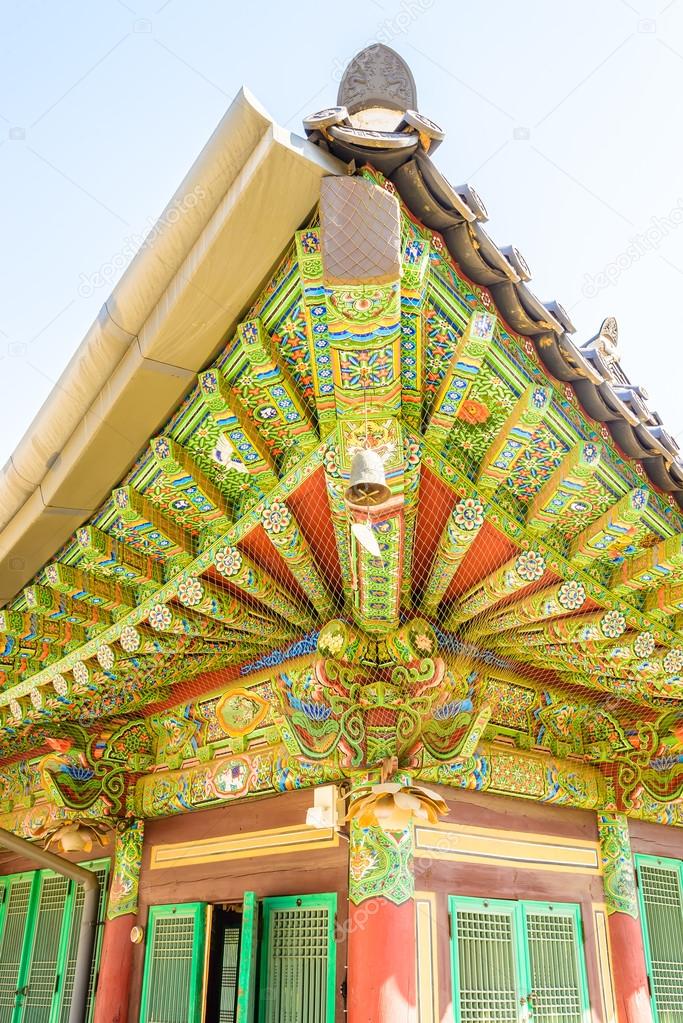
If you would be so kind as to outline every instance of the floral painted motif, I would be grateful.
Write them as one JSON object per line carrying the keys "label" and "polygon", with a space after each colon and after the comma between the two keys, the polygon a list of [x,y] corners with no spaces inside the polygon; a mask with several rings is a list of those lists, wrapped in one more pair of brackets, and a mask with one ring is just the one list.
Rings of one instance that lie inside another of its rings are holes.
{"label": "floral painted motif", "polygon": [[586,597],[586,593],[583,584],[575,580],[566,580],[560,587],[558,593],[558,600],[561,606],[567,610],[577,610],[584,604]]}
{"label": "floral painted motif", "polygon": [[540,409],[544,408],[547,401],[547,395],[545,389],[541,387],[534,389],[532,396],[532,403],[535,408]]}
{"label": "floral painted motif", "polygon": [[156,604],[151,610],[148,617],[149,624],[156,630],[162,630],[167,628],[171,625],[172,619],[172,614],[169,608],[163,604]]}
{"label": "floral painted motif", "polygon": [[57,674],[52,680],[52,686],[56,693],[61,697],[66,697],[68,693],[68,683],[62,674]]}
{"label": "floral painted motif", "polygon": [[457,418],[466,423],[473,425],[477,425],[486,422],[490,416],[490,412],[488,408],[484,403],[471,399],[465,399],[460,405],[457,414]]}
{"label": "floral painted motif", "polygon": [[42,695],[39,689],[34,687],[30,691],[30,699],[33,707],[37,710],[41,710],[43,706],[43,700]]}
{"label": "floral painted motif", "polygon": [[432,639],[424,633],[420,632],[413,635],[412,639],[415,646],[421,653],[432,654],[434,649],[434,644]]}
{"label": "floral painted motif", "polygon": [[78,660],[71,671],[76,682],[83,685],[87,685],[90,680],[90,673],[89,669],[85,663]]}
{"label": "floral painted motif", "polygon": [[306,255],[312,255],[317,254],[320,250],[320,244],[318,232],[310,230],[301,232],[300,237],[302,252]]}
{"label": "floral painted motif", "polygon": [[110,646],[106,645],[103,645],[98,648],[96,656],[99,663],[103,670],[107,671],[110,670],[114,667],[115,659],[114,653]]}
{"label": "floral painted motif", "polygon": [[679,672],[683,666],[683,650],[676,648],[669,651],[664,658],[663,665],[667,672]]}
{"label": "floral painted motif", "polygon": [[158,458],[163,459],[168,458],[170,454],[170,446],[166,437],[157,437],[152,442],[153,451]]}
{"label": "floral painted motif", "polygon": [[479,501],[472,498],[465,498],[457,503],[455,509],[455,522],[461,528],[467,531],[478,529],[483,525],[484,517],[484,511],[483,506]]}
{"label": "floral painted motif", "polygon": [[221,548],[216,554],[215,559],[215,565],[220,574],[226,577],[230,577],[235,575],[240,571],[243,561],[240,551],[235,546]]}
{"label": "floral painted motif", "polygon": [[334,445],[330,445],[325,451],[323,461],[324,467],[327,474],[333,477],[339,476],[339,469],[336,449]]}
{"label": "floral painted motif", "polygon": [[126,626],[122,631],[119,640],[122,649],[127,653],[133,653],[139,648],[141,640],[140,633],[132,626]]}
{"label": "floral painted motif", "polygon": [[266,532],[278,534],[286,530],[291,520],[291,515],[285,504],[281,501],[275,500],[270,505],[263,509],[262,516],[262,522]]}
{"label": "floral painted motif", "polygon": [[191,607],[197,606],[202,600],[204,596],[204,587],[198,578],[194,577],[189,577],[178,584],[178,598],[180,602],[186,606]]}
{"label": "floral painted motif", "polygon": [[404,448],[406,460],[409,466],[415,466],[420,463],[421,457],[420,444],[406,438]]}
{"label": "floral painted motif", "polygon": [[218,390],[218,378],[216,372],[212,370],[209,370],[204,373],[201,378],[201,384],[202,388],[206,393],[213,394]]}
{"label": "floral painted motif", "polygon": [[528,582],[532,582],[536,581],[542,577],[545,571],[546,567],[545,561],[541,554],[532,550],[528,550],[520,553],[515,563],[515,569],[518,575],[524,580]]}
{"label": "floral painted motif", "polygon": [[651,655],[655,647],[655,638],[651,632],[646,631],[639,634],[636,639],[633,646],[636,656],[645,658]]}
{"label": "floral painted motif", "polygon": [[601,620],[600,625],[603,634],[608,638],[615,639],[622,635],[626,628],[626,621],[624,615],[619,611],[614,609],[607,612]]}

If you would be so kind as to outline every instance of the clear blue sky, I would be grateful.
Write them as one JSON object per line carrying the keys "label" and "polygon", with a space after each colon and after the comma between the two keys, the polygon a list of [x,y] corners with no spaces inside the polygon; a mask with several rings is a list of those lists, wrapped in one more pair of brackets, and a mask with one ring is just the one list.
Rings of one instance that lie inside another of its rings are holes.
{"label": "clear blue sky", "polygon": [[[124,266],[209,136],[237,90],[244,82],[279,122],[299,132],[302,116],[334,102],[340,73],[352,54],[379,37],[407,59],[417,82],[420,111],[448,129],[435,160],[452,183],[471,181],[488,204],[491,234],[499,244],[515,243],[531,266],[534,290],[542,300],[557,298],[573,315],[579,342],[593,335],[604,315],[617,315],[623,366],[633,381],[648,388],[651,403],[683,445],[682,328],[678,311],[683,282],[683,149],[681,138],[683,82],[683,0],[575,0],[571,3],[497,0],[364,0],[235,3],[228,0],[60,0],[0,0],[0,226],[0,465],[10,455],[117,279],[110,265]],[[108,285],[93,288],[89,282],[104,267]]]}

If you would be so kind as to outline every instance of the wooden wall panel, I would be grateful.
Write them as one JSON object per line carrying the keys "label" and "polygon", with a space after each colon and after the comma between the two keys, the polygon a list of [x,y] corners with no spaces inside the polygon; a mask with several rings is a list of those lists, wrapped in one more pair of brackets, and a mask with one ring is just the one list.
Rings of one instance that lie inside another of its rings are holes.
{"label": "wooden wall panel", "polygon": [[[346,956],[348,846],[342,837],[336,847],[251,857],[210,863],[189,864],[182,867],[151,869],[152,850],[154,846],[281,828],[305,823],[306,809],[314,803],[311,790],[290,792],[279,796],[166,818],[147,822],[139,896],[140,900],[139,922],[146,927],[149,905],[199,901],[213,903],[241,902],[245,891],[252,890],[260,897],[336,892],[338,897],[337,929],[341,939],[337,946],[337,1018],[342,1021],[344,1007],[339,990],[345,976]],[[131,997],[134,1020],[140,996],[144,949],[143,943],[135,948]]]}
{"label": "wooden wall panel", "polygon": [[[415,865],[417,890],[436,893],[436,919],[440,1022],[452,1023],[452,992],[448,914],[448,895],[520,900],[524,899],[548,902],[572,902],[580,904],[585,936],[585,956],[592,1010],[592,1023],[604,1023],[597,940],[593,907],[604,902],[602,878],[598,873],[566,872],[544,869],[541,863],[533,868],[507,865],[500,866],[474,862],[458,862],[430,857],[418,857]],[[594,813],[480,793],[453,793],[453,789],[439,788],[448,803],[450,811],[444,822],[488,829],[499,835],[502,844],[507,832],[552,836],[580,842],[597,842],[597,823]]]}
{"label": "wooden wall panel", "polygon": [[629,825],[633,852],[664,857],[683,859],[683,829],[631,819]]}

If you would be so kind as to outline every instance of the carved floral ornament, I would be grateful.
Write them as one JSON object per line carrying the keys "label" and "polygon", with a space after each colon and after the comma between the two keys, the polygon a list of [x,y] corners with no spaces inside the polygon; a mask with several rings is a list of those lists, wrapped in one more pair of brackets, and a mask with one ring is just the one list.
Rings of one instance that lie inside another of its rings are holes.
{"label": "carved floral ornament", "polygon": [[448,806],[438,794],[429,789],[414,785],[405,785],[398,782],[388,782],[368,786],[356,791],[351,798],[346,819],[351,821],[355,820],[361,828],[377,827],[390,832],[402,831],[414,823],[422,821],[433,824],[448,813]]}

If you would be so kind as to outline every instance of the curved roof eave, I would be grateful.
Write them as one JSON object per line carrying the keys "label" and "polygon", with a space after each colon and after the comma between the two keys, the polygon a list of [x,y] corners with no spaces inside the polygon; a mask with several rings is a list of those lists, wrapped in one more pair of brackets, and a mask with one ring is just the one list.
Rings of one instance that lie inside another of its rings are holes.
{"label": "curved roof eave", "polygon": [[126,472],[148,440],[175,409],[200,369],[215,357],[225,335],[239,319],[300,226],[318,202],[320,179],[326,175],[347,173],[343,162],[277,125],[244,87],[237,96],[103,307],[47,399],[0,474],[0,607],[13,597],[67,540],[70,534],[92,514]]}

